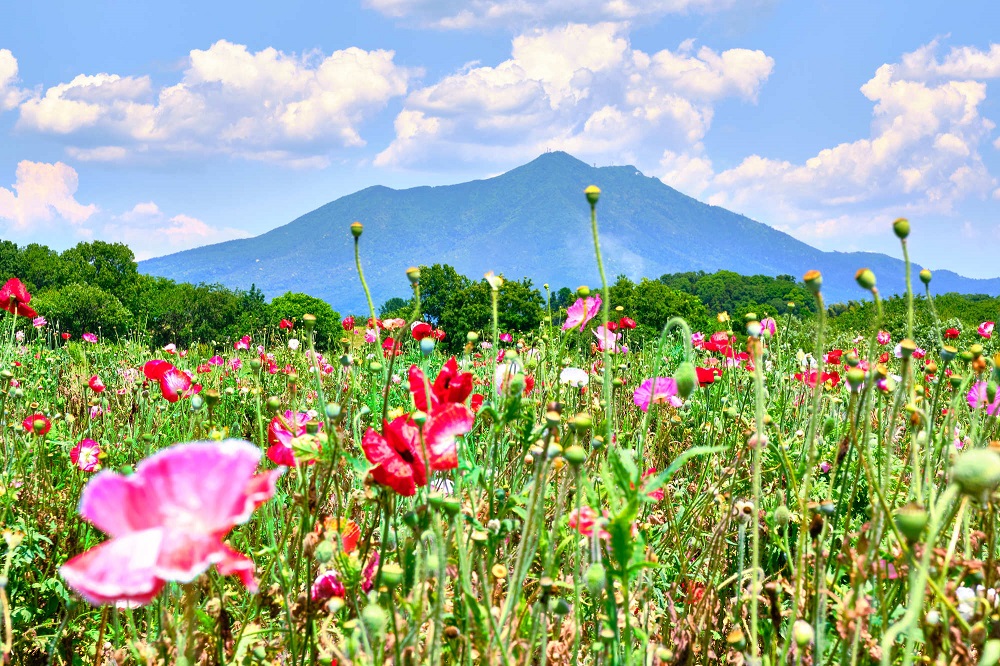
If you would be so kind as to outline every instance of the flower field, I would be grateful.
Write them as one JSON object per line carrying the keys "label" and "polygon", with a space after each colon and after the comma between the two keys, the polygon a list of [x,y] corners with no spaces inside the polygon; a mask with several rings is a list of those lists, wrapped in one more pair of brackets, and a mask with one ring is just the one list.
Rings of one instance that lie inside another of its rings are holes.
{"label": "flower field", "polygon": [[[858,270],[859,297],[875,304],[866,328],[845,333],[828,330],[820,273],[802,276],[816,314],[719,313],[714,329],[694,330],[676,316],[655,336],[640,336],[640,322],[610,299],[599,244],[597,188],[586,189],[600,287],[580,287],[569,307],[549,312],[537,330],[502,330],[496,300],[504,278],[488,274],[494,324],[481,331],[444,330],[421,316],[419,269],[406,272],[414,296],[408,317],[377,318],[374,309],[336,322],[341,337],[322,351],[315,346],[316,317],[307,311],[227,341],[152,346],[140,333],[112,341],[95,331],[73,336],[35,310],[28,289],[15,277],[0,290],[3,336],[0,388],[3,464],[0,474],[0,649],[7,664],[850,664],[998,664],[1000,648],[995,490],[1000,483],[999,358],[991,320],[965,330],[937,319],[928,270],[911,283],[903,334],[887,331],[875,274]],[[363,226],[353,224],[360,290],[365,292]],[[905,257],[909,223],[899,219],[892,227]],[[456,354],[442,352],[444,339],[466,341]]]}

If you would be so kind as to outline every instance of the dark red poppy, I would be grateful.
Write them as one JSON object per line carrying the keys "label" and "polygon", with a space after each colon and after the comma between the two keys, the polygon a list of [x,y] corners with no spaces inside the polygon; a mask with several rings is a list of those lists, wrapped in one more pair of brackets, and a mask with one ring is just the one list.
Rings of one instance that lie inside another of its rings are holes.
{"label": "dark red poppy", "polygon": [[294,328],[294,324],[292,321],[282,318],[279,324],[279,329],[289,329],[289,330]]}
{"label": "dark red poppy", "polygon": [[352,331],[355,326],[355,318],[352,316],[348,316],[342,320],[341,325],[342,323],[342,328],[346,331]]}
{"label": "dark red poppy", "polygon": [[956,328],[948,328],[944,333],[944,338],[948,340],[953,340],[958,339],[960,335],[960,331]]}
{"label": "dark red poppy", "polygon": [[438,341],[442,341],[446,338],[446,333],[442,329],[436,328],[432,331],[431,336],[432,338]]}
{"label": "dark red poppy", "polygon": [[68,340],[72,337],[70,332],[64,332],[60,334],[63,340]]}
{"label": "dark red poppy", "polygon": [[28,292],[25,286],[18,278],[14,277],[9,279],[0,290],[0,308],[18,316],[33,318],[37,316],[37,312],[27,304],[31,301],[31,296]]}
{"label": "dark red poppy", "polygon": [[451,357],[440,370],[431,388],[430,407],[427,402],[425,374],[416,364],[410,367],[408,378],[416,409],[426,412],[432,412],[437,410],[440,405],[448,403],[464,403],[472,391],[473,383],[472,373],[460,372],[455,357]]}
{"label": "dark red poppy", "polygon": [[612,320],[613,321],[608,321],[607,328],[607,330],[612,331],[614,331],[618,329],[618,323]]}
{"label": "dark red poppy", "polygon": [[630,330],[635,329],[637,325],[635,321],[630,318],[626,316],[621,318],[618,322],[618,327],[621,329],[626,329]]}
{"label": "dark red poppy", "polygon": [[43,413],[36,413],[25,418],[22,424],[25,431],[33,433],[39,436],[47,434],[51,428],[51,422]]}
{"label": "dark red poppy", "polygon": [[830,351],[824,355],[824,362],[828,364],[835,365],[840,364],[843,353],[843,350],[839,349],[835,349]]}

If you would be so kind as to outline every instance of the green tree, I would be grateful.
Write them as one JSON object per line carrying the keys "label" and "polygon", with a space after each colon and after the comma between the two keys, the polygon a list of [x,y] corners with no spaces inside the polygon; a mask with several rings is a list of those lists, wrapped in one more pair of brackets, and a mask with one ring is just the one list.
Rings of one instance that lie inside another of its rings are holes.
{"label": "green tree", "polygon": [[126,302],[132,298],[138,283],[138,271],[133,252],[127,245],[120,243],[108,243],[101,241],[79,243],[74,247],[64,251],[60,256],[65,271],[72,275],[74,281],[94,285]]}
{"label": "green tree", "polygon": [[301,327],[302,316],[307,313],[316,316],[315,337],[315,342],[318,348],[327,349],[339,338],[342,332],[340,325],[340,316],[329,304],[322,300],[302,293],[289,292],[272,300],[269,306],[272,325],[276,325],[282,319],[295,320],[297,329]]}
{"label": "green tree", "polygon": [[32,301],[32,306],[52,323],[57,324],[61,330],[69,332],[77,336],[85,332],[101,332],[106,336],[117,334],[123,336],[128,333],[135,323],[132,313],[114,296],[95,286],[75,283],[59,288],[48,290],[36,295]]}

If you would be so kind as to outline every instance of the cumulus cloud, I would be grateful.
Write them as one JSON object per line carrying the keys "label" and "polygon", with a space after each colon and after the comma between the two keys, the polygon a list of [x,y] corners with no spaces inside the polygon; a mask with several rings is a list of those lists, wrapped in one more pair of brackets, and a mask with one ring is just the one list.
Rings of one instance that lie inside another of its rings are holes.
{"label": "cumulus cloud", "polygon": [[57,218],[78,227],[89,219],[99,209],[93,204],[85,205],[77,201],[75,197],[78,186],[78,174],[72,167],[60,162],[53,164],[25,161],[18,163],[13,186],[9,189],[0,186],[0,221],[6,221],[9,225],[8,230],[21,231],[45,225]]}
{"label": "cumulus cloud", "polygon": [[0,112],[15,108],[27,94],[26,91],[21,90],[16,87],[18,71],[18,62],[9,49],[0,49]]}
{"label": "cumulus cloud", "polygon": [[527,32],[513,39],[511,57],[495,66],[470,66],[409,94],[395,121],[396,139],[374,159],[380,166],[467,162],[501,164],[532,157],[547,149],[562,149],[583,157],[612,155],[642,164],[656,164],[665,148],[678,152],[700,150],[700,143],[710,127],[716,103],[729,97],[753,101],[772,70],[775,61],[761,51],[734,48],[720,53],[685,41],[676,51],[666,50],[651,54],[632,48],[624,24],[606,22],[593,25],[575,24]]}
{"label": "cumulus cloud", "polygon": [[156,202],[138,202],[133,208],[114,217],[102,226],[99,234],[101,238],[110,242],[124,242],[132,248],[138,260],[191,248],[250,236],[249,232],[237,228],[212,226],[195,217],[181,213],[170,215],[161,210]]}
{"label": "cumulus cloud", "polygon": [[737,0],[366,0],[366,5],[389,17],[411,21],[423,26],[445,29],[460,29],[501,26],[548,25],[573,21],[583,22],[622,21],[651,18],[671,14],[708,13],[730,9],[738,4]]}
{"label": "cumulus cloud", "polygon": [[883,64],[859,90],[874,105],[870,136],[824,149],[800,164],[753,154],[734,167],[710,177],[710,203],[725,206],[779,226],[809,242],[844,235],[863,235],[884,229],[883,223],[901,215],[954,213],[956,205],[970,197],[988,198],[998,183],[985,166],[978,150],[981,143],[988,140],[995,123],[979,114],[987,92],[984,79],[1000,77],[1000,46],[994,45],[987,51],[958,47],[939,60],[934,42],[902,57],[900,64]]}
{"label": "cumulus cloud", "polygon": [[33,95],[20,105],[18,128],[66,137],[71,155],[80,160],[104,161],[121,160],[139,152],[222,153],[244,158],[288,163],[294,166],[323,166],[334,152],[366,145],[359,127],[392,98],[406,94],[410,79],[420,72],[396,65],[393,51],[347,48],[325,56],[319,53],[288,54],[270,47],[253,53],[245,46],[221,40],[205,50],[191,50],[180,82],[157,89],[148,76],[123,76],[105,73],[78,76]]}

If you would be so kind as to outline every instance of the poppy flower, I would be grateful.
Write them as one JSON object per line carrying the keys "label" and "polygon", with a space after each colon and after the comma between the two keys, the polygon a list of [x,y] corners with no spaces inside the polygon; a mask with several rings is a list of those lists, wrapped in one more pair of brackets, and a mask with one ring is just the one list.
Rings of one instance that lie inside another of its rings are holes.
{"label": "poppy flower", "polygon": [[174,355],[177,349],[175,343],[169,343],[162,348],[163,351],[169,354]]}
{"label": "poppy flower", "polygon": [[335,570],[329,570],[318,575],[311,588],[311,601],[318,603],[323,603],[334,597],[344,598],[346,591]]}
{"label": "poppy flower", "polygon": [[[650,498],[656,501],[660,501],[664,499],[665,493],[662,487],[648,492],[645,494]],[[655,468],[649,468],[642,474],[641,480],[644,480],[657,474],[658,470]]]}
{"label": "poppy flower", "polygon": [[359,525],[353,520],[341,518],[339,520],[331,517],[326,519],[323,527],[328,532],[328,539],[331,535],[329,533],[333,533],[339,538],[343,552],[349,554],[355,550],[361,534]]}
{"label": "poppy flower", "polygon": [[26,432],[32,432],[38,436],[42,436],[48,433],[51,428],[51,422],[43,413],[34,413],[23,420],[22,425]]}
{"label": "poppy flower", "polygon": [[478,394],[472,394],[470,401],[470,407],[473,412],[474,413],[478,412],[485,400],[485,396]]}
{"label": "poppy flower", "polygon": [[995,415],[1000,409],[1000,393],[999,391],[993,402],[989,403],[987,392],[987,382],[983,381],[977,381],[972,385],[967,394],[967,401],[971,409],[980,409],[986,406],[987,414],[991,416]]}
{"label": "poppy flower", "polygon": [[596,315],[600,308],[602,303],[601,299],[599,295],[595,295],[594,297],[580,298],[572,305],[567,308],[567,316],[562,326],[564,331],[576,328],[582,329]]}
{"label": "poppy flower", "polygon": [[623,316],[618,322],[618,327],[621,329],[625,329],[630,330],[635,329],[637,325],[635,321],[627,316]]}
{"label": "poppy flower", "polygon": [[832,387],[836,387],[840,381],[840,376],[838,372],[826,372],[818,373],[814,370],[807,373],[795,373],[794,378],[801,381],[811,388],[815,386],[818,378],[821,384],[826,384],[829,382]]}
{"label": "poppy flower", "polygon": [[36,317],[37,313],[34,309],[27,305],[31,300],[31,296],[28,292],[24,284],[16,277],[12,277],[0,289],[0,307],[17,316],[32,318]]}
{"label": "poppy flower", "polygon": [[772,336],[776,335],[777,325],[775,319],[768,317],[760,320],[762,331],[767,333]]}
{"label": "poppy flower", "polygon": [[88,343],[97,343],[98,341],[96,334],[86,332],[81,335],[81,338]]}
{"label": "poppy flower", "polygon": [[610,320],[609,321],[607,325],[607,330],[614,332],[618,329],[618,324],[616,321]]}
{"label": "poppy flower", "polygon": [[166,361],[155,359],[146,363],[143,368],[144,374],[148,379],[158,381],[163,397],[172,403],[176,403],[180,398],[187,398],[201,391],[201,386],[197,384],[192,384],[191,378],[185,373]]}
{"label": "poppy flower", "polygon": [[691,342],[692,346],[696,349],[704,349],[704,345],[705,339],[704,333],[700,332],[696,332],[691,334]]}
{"label": "poppy flower", "polygon": [[349,316],[344,318],[341,323],[343,330],[348,331],[352,331],[355,327],[355,319],[353,316]]}
{"label": "poppy flower", "polygon": [[69,340],[72,336],[72,334],[68,332],[64,332],[60,334],[63,340]]}
{"label": "poppy flower", "polygon": [[297,464],[291,445],[292,440],[306,434],[306,425],[312,418],[307,412],[294,412],[288,409],[283,415],[279,414],[274,416],[268,427],[268,439],[269,447],[266,454],[271,461],[278,465],[293,467]]}
{"label": "poppy flower", "polygon": [[67,561],[59,571],[70,587],[93,604],[129,603],[142,605],[151,601],[169,581],[190,583],[213,565],[221,575],[236,575],[251,592],[257,591],[253,561],[222,542],[233,526],[247,522],[255,508],[272,497],[282,469],[256,474],[261,450],[246,441],[227,440],[177,444],[153,455],[137,464],[134,475],[126,476],[110,471],[99,472],[84,488],[78,508],[81,516],[113,538]]}
{"label": "poppy flower", "polygon": [[294,322],[284,318],[280,320],[279,327],[281,329],[287,329],[289,330],[294,328]]}
{"label": "poppy flower", "polygon": [[93,472],[97,470],[99,466],[99,458],[101,451],[97,442],[92,439],[87,438],[82,440],[71,450],[70,455],[71,462],[82,471],[89,472]]}
{"label": "poppy flower", "polygon": [[234,350],[238,351],[241,350],[249,350],[251,339],[250,335],[243,335],[241,339],[234,342]]}
{"label": "poppy flower", "polygon": [[[400,495],[411,496],[415,494],[416,488],[427,485],[428,472],[424,464],[424,454],[421,448],[420,433],[409,415],[403,415],[390,422],[384,422],[385,437],[370,427],[362,439],[362,447],[366,457],[374,466],[370,472],[375,482],[391,488]],[[464,404],[450,403],[426,421],[423,431],[423,442],[431,470],[446,470],[456,468],[458,464],[455,437],[467,433],[472,427],[474,416]]]}
{"label": "poppy flower", "polygon": [[876,337],[878,344],[883,345],[888,345],[891,341],[891,335],[886,331],[880,330]]}
{"label": "poppy flower", "polygon": [[513,336],[509,333],[500,333],[498,337],[499,341],[509,343],[513,341]]}
{"label": "poppy flower", "polygon": [[949,328],[945,330],[943,335],[944,339],[949,340],[953,340],[958,339],[960,335],[960,331],[956,328]]}
{"label": "poppy flower", "polygon": [[648,411],[651,404],[662,403],[667,403],[675,407],[683,406],[683,401],[677,395],[677,385],[675,379],[667,377],[645,379],[634,391],[633,398],[636,405],[644,412]]}
{"label": "poppy flower", "polygon": [[427,400],[427,383],[423,371],[415,364],[409,368],[408,378],[416,409],[433,414],[443,405],[450,403],[464,403],[471,393],[473,386],[473,378],[472,373],[460,372],[455,357],[451,357],[440,370],[431,387],[430,406]]}
{"label": "poppy flower", "polygon": [[411,326],[411,335],[415,340],[419,341],[431,335],[433,328],[431,325],[425,322],[415,321]]}
{"label": "poppy flower", "polygon": [[702,348],[708,351],[721,353],[725,355],[731,353],[730,338],[726,332],[716,332],[711,335],[709,339],[703,342]]}
{"label": "poppy flower", "polygon": [[88,386],[96,393],[102,393],[106,389],[105,385],[98,375],[94,375],[89,379]]}
{"label": "poppy flower", "polygon": [[589,374],[584,370],[573,367],[565,367],[560,373],[560,383],[569,385],[576,388],[580,388],[588,385],[589,381]]}
{"label": "poppy flower", "polygon": [[614,332],[611,328],[606,329],[602,326],[597,326],[593,333],[598,339],[598,349],[603,352],[606,348],[609,352],[616,353],[620,350],[617,343],[621,335]]}
{"label": "poppy flower", "polygon": [[697,379],[699,386],[706,386],[714,383],[716,377],[721,377],[722,373],[722,369],[715,367],[711,368],[697,367],[696,372]]}
{"label": "poppy flower", "polygon": [[980,336],[986,339],[990,339],[992,335],[995,326],[994,322],[990,321],[985,321],[978,325],[977,331]]}
{"label": "poppy flower", "polygon": [[33,319],[32,324],[34,328],[42,328],[46,326],[48,322],[47,322],[46,318],[42,316],[38,316]]}
{"label": "poppy flower", "polygon": [[440,328],[436,328],[431,332],[431,337],[439,342],[444,340],[446,336],[446,332]]}
{"label": "poppy flower", "polygon": [[394,337],[388,336],[382,343],[383,354],[385,358],[389,358],[395,350],[395,356],[400,356],[402,353],[402,347],[400,342],[396,341]]}
{"label": "poppy flower", "polygon": [[579,532],[583,536],[588,537],[593,536],[596,527],[599,539],[606,539],[610,538],[610,534],[601,527],[597,526],[602,517],[597,511],[588,506],[582,506],[579,510],[575,509],[571,511],[568,517],[568,524],[569,528]]}

